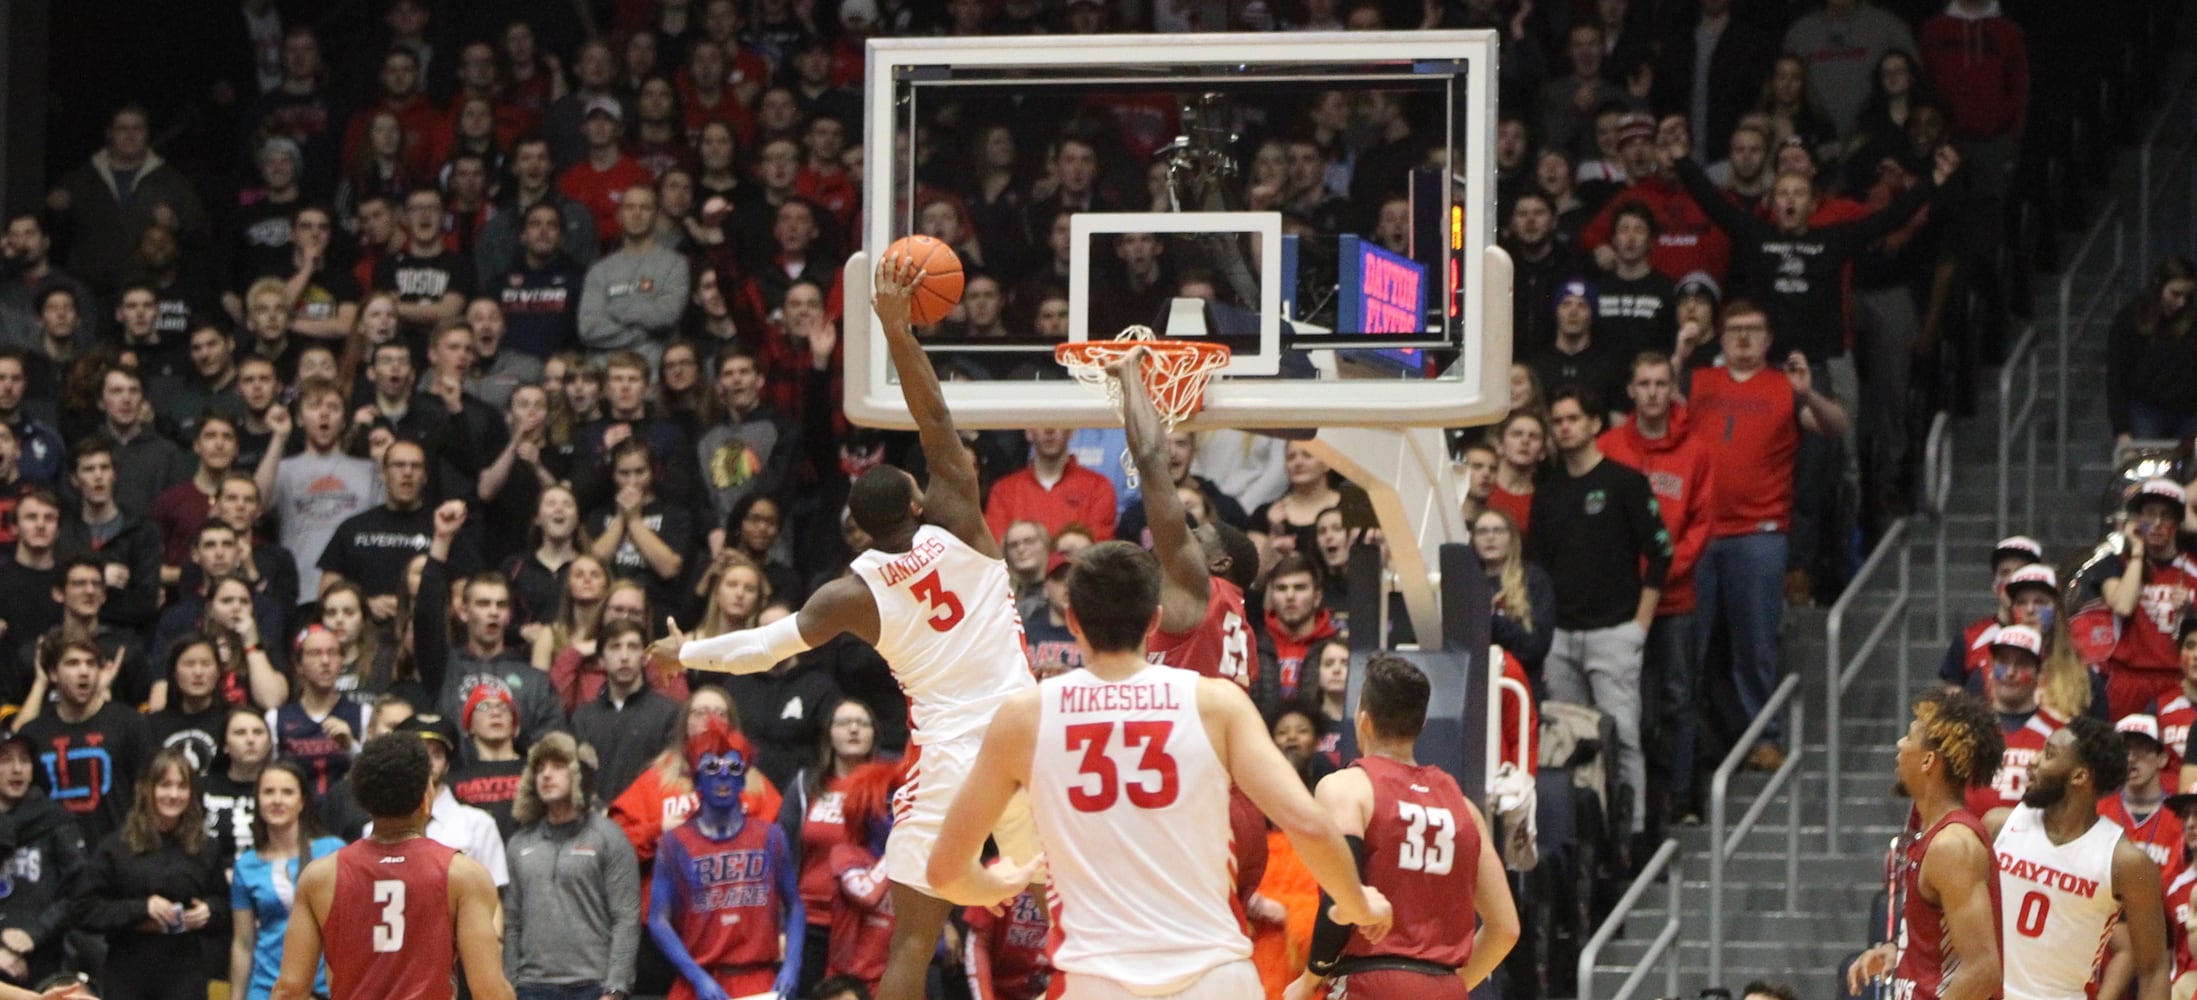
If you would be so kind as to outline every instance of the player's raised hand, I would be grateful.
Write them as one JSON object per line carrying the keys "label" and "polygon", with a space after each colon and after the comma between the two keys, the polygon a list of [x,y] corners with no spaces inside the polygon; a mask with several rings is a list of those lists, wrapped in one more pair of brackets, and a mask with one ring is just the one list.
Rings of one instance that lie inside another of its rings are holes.
{"label": "player's raised hand", "polygon": [[1149,348],[1138,345],[1106,367],[1108,377],[1120,383],[1125,394],[1132,392],[1142,392],[1142,366],[1150,354]]}
{"label": "player's raised hand", "polygon": [[925,272],[901,254],[887,253],[880,261],[874,276],[872,300],[873,309],[889,329],[907,329],[910,322],[911,296],[914,288],[922,282]]}

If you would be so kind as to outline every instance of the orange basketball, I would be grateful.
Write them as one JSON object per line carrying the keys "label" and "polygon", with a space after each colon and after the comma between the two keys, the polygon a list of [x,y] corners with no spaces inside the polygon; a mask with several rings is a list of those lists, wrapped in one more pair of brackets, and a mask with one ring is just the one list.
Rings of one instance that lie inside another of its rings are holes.
{"label": "orange basketball", "polygon": [[912,325],[927,326],[942,320],[961,300],[964,282],[962,263],[955,251],[942,241],[926,235],[913,235],[896,241],[887,248],[886,255],[898,255],[925,271],[924,277],[911,292],[910,317]]}

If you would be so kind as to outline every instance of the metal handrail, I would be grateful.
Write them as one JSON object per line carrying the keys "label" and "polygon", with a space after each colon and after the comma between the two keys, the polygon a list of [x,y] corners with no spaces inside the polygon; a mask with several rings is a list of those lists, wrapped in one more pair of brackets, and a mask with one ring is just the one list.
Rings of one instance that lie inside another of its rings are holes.
{"label": "metal handrail", "polygon": [[[1901,518],[1896,520],[1832,606],[1826,621],[1826,705],[1825,764],[1827,783],[1826,841],[1828,854],[1838,856],[1841,812],[1842,696],[1861,666],[1872,655],[1895,622],[1901,630],[1897,658],[1898,689],[1904,694],[1909,686],[1911,573],[1909,549],[1905,542],[1913,518]],[[1844,624],[1853,603],[1896,551],[1899,583],[1892,600],[1850,659],[1841,655]]]}
{"label": "metal handrail", "polygon": [[[1725,940],[1724,899],[1725,866],[1773,799],[1795,774],[1806,750],[1802,730],[1805,714],[1805,699],[1798,696],[1801,677],[1795,673],[1785,678],[1723,760],[1712,778],[1709,902],[1709,983],[1724,983],[1723,953]],[[1730,779],[1744,762],[1770,721],[1782,712],[1789,713],[1787,744],[1791,749],[1782,765],[1774,771],[1752,804],[1727,833],[1726,818]],[[1785,914],[1798,912],[1800,798],[1797,787],[1787,798]]]}
{"label": "metal handrail", "polygon": [[[2037,330],[2029,324],[2008,354],[2000,372],[1998,390],[1999,402],[1996,516],[1996,534],[2003,538],[2011,533],[2009,516],[2012,493],[2011,479],[2012,449],[2017,436],[2027,436],[2027,522],[2033,524],[2035,516],[2037,454],[2035,423],[2042,364],[2036,353]],[[2014,384],[2017,374],[2026,366],[2028,373],[2028,389],[2017,410],[2014,398]]]}
{"label": "metal handrail", "polygon": [[2154,153],[2162,144],[2166,127],[2174,121],[2176,108],[2197,91],[2197,74],[2192,74],[2183,80],[2161,110],[2159,117],[2145,136],[2137,152],[2138,161],[2136,270],[2139,275],[2148,275],[2152,261],[2151,225],[2155,209],[2155,198],[2161,197],[2168,181],[2188,162],[2190,149],[2197,148],[2197,101],[2190,104],[2190,131],[2169,165],[2159,172],[2158,184],[2154,184],[2153,169]]}
{"label": "metal handrail", "polygon": [[1936,635],[1949,635],[1947,511],[1953,480],[1954,459],[1953,424],[1949,412],[1939,411],[1934,415],[1926,440],[1923,463],[1924,512],[1935,521],[1934,557],[1936,572]]}
{"label": "metal handrail", "polygon": [[[1654,966],[1670,951],[1680,932],[1682,877],[1678,857],[1680,845],[1677,839],[1666,839],[1580,952],[1576,976],[1578,997],[1596,1000],[1628,1000]],[[1644,952],[1640,963],[1633,969],[1619,989],[1605,997],[1593,988],[1595,965],[1601,951],[1621,930],[1626,920],[1659,875],[1666,879],[1668,893],[1663,926]],[[1664,996],[1678,996],[1679,963],[1674,960],[1666,964]]]}
{"label": "metal handrail", "polygon": [[[2057,373],[2055,481],[2058,489],[2063,491],[2071,488],[2069,453],[2070,435],[2070,349],[2075,336],[2074,312],[2080,312],[2080,325],[2086,329],[2102,306],[2108,303],[2108,296],[2117,296],[2126,264],[2125,223],[2119,216],[2119,202],[2115,200],[2107,203],[2094,226],[2071,258],[2060,279],[2057,342]],[[2086,258],[2109,224],[2113,227],[2112,263],[2105,276],[2087,285],[2092,289],[2090,303],[2079,310],[2071,311],[2075,280]],[[2031,516],[2034,520],[2034,492],[2032,486]],[[2030,463],[2035,463],[2033,439]],[[2002,395],[2002,415],[2006,403]]]}

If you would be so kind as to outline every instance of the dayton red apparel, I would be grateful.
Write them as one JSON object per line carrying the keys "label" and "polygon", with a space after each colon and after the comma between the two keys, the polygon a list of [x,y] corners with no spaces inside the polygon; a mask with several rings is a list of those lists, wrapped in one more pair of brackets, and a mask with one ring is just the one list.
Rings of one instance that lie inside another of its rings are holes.
{"label": "dayton red apparel", "polygon": [[1498,483],[1492,486],[1486,507],[1508,514],[1514,525],[1516,537],[1513,542],[1514,547],[1522,551],[1531,523],[1532,492],[1522,493],[1510,493]]}
{"label": "dayton red apparel", "polygon": [[1696,603],[1693,570],[1708,541],[1714,490],[1715,461],[1706,443],[1692,439],[1685,429],[1685,408],[1674,404],[1664,438],[1650,439],[1641,434],[1636,421],[1605,431],[1597,440],[1597,447],[1605,456],[1642,473],[1649,482],[1673,545],[1673,553],[1656,613],[1660,616],[1692,613]]}
{"label": "dayton red apparel", "polygon": [[[1258,665],[1240,588],[1230,581],[1217,576],[1211,577],[1206,615],[1189,633],[1167,633],[1155,626],[1147,638],[1147,658],[1152,662],[1249,687]],[[1231,786],[1231,831],[1239,895],[1247,899],[1255,891],[1268,863],[1265,815],[1238,788]]]}
{"label": "dayton red apparel", "polygon": [[2181,818],[2163,803],[2141,823],[2135,821],[2127,808],[2122,794],[2117,792],[2097,802],[2099,816],[2111,820],[2123,829],[2129,842],[2140,849],[2161,868],[2162,879],[2171,878],[2185,848],[2185,826]]}
{"label": "dayton red apparel", "polygon": [[586,158],[566,170],[556,181],[558,192],[587,208],[595,224],[598,237],[605,246],[615,246],[622,231],[617,220],[617,208],[627,190],[635,186],[655,187],[655,180],[644,167],[622,152],[608,169],[599,170]]}
{"label": "dayton red apparel", "polygon": [[1786,532],[1790,526],[1794,466],[1801,434],[1793,385],[1777,367],[1765,367],[1743,381],[1735,380],[1724,367],[1701,368],[1693,378],[1688,434],[1719,456],[1714,465],[1710,538],[1723,538],[1767,531]]}
{"label": "dayton red apparel", "polygon": [[[771,844],[777,825],[746,816],[740,831],[720,842],[703,835],[693,821],[662,834],[657,854],[661,864],[674,866],[676,899],[652,899],[650,907],[672,906],[671,922],[695,963],[711,973],[729,996],[745,996],[770,989],[779,969],[782,906],[773,869],[777,862]],[[684,977],[677,978],[669,997],[675,1000],[692,1000],[696,995]]]}
{"label": "dayton red apparel", "polygon": [[2000,764],[1989,784],[1966,789],[1965,802],[1969,812],[1981,815],[1994,808],[2019,805],[2026,787],[2032,765],[2038,760],[2049,737],[2066,723],[2050,712],[2040,708],[2025,721],[2008,730],[2002,721],[2004,748]]}
{"label": "dayton red apparel", "polygon": [[1277,660],[1279,690],[1282,698],[1294,698],[1299,688],[1303,663],[1310,651],[1321,643],[1340,634],[1329,609],[1319,608],[1316,612],[1307,635],[1302,638],[1293,637],[1271,609],[1265,615],[1265,627]]}
{"label": "dayton red apparel", "polygon": [[449,1000],[454,997],[455,931],[448,892],[449,866],[457,851],[420,835],[391,844],[366,838],[339,849],[331,909],[322,928],[331,998],[335,1000],[379,1000],[393,996],[420,1000]]}
{"label": "dayton red apparel", "polygon": [[830,929],[826,976],[848,975],[861,979],[874,993],[886,968],[895,921],[889,891],[891,882],[881,860],[863,845],[849,841],[831,847],[828,863],[834,882],[834,893],[829,905]]}
{"label": "dayton red apparel", "polygon": [[1052,536],[1071,523],[1079,523],[1091,530],[1098,541],[1111,540],[1114,536],[1118,511],[1112,484],[1104,475],[1082,468],[1071,454],[1059,480],[1049,489],[1038,482],[1034,468],[1025,467],[996,481],[986,504],[985,519],[995,538],[1004,537],[1013,521],[1026,519],[1039,522]]}
{"label": "dayton red apparel", "polygon": [[1616,210],[1631,201],[1647,207],[1657,222],[1657,234],[1649,252],[1649,264],[1654,271],[1676,282],[1695,271],[1705,272],[1722,284],[1728,280],[1732,247],[1728,236],[1711,221],[1674,177],[1658,175],[1639,180],[1613,197],[1581,231],[1577,243],[1588,251],[1605,245],[1610,240]]}
{"label": "dayton red apparel", "polygon": [[988,908],[972,906],[962,912],[968,927],[963,959],[974,1000],[1036,1000],[1045,995],[1051,970],[1047,949],[1051,925],[1044,906],[1030,889],[1026,889],[1003,906],[1004,914],[995,916]]}
{"label": "dayton red apparel", "polygon": [[2167,759],[2162,768],[2160,778],[2162,787],[2171,795],[2179,790],[2179,772],[2184,763],[2184,753],[2192,726],[2197,723],[2197,705],[2193,705],[2187,694],[2180,694],[2158,707],[2155,713],[2161,730],[2162,745]]}

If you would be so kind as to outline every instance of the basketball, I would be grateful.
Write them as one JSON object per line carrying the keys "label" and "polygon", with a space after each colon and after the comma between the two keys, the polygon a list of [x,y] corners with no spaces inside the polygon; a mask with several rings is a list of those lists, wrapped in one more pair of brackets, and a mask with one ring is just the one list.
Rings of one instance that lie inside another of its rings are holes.
{"label": "basketball", "polygon": [[914,326],[928,326],[942,320],[961,299],[964,281],[962,263],[953,249],[944,242],[926,235],[913,235],[896,241],[887,248],[886,255],[900,255],[924,271],[924,277],[911,291],[910,320]]}

